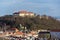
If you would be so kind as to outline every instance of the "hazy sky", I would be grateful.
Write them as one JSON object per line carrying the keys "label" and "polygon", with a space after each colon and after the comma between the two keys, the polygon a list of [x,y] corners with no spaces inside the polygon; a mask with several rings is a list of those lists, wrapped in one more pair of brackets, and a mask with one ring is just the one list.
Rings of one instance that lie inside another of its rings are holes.
{"label": "hazy sky", "polygon": [[60,16],[60,0],[0,0],[0,16],[8,14],[11,14],[17,11],[24,10],[31,11],[42,15],[43,14],[49,15],[52,16]]}

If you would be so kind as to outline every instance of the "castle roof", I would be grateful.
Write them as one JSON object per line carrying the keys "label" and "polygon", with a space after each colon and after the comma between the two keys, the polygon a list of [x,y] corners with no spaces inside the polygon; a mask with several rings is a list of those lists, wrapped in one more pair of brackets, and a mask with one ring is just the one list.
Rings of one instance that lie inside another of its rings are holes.
{"label": "castle roof", "polygon": [[23,11],[25,10],[17,12],[13,13],[15,14],[33,14],[33,12]]}

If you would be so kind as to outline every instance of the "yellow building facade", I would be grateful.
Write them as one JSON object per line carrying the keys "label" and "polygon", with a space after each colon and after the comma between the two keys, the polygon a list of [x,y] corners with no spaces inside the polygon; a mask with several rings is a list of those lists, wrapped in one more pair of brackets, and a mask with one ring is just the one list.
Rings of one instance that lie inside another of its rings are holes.
{"label": "yellow building facade", "polygon": [[33,12],[21,11],[14,13],[14,16],[22,16],[20,17],[30,16],[31,17],[35,15]]}

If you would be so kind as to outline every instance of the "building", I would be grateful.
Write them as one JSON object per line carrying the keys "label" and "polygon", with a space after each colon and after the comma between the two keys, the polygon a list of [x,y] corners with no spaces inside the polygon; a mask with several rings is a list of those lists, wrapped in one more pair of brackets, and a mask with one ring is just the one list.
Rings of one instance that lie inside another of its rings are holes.
{"label": "building", "polygon": [[54,29],[50,30],[51,32],[51,36],[52,38],[56,38],[60,39],[60,29]]}
{"label": "building", "polygon": [[45,15],[41,15],[43,16],[40,16],[40,20],[42,18],[49,19],[49,17]]}
{"label": "building", "polygon": [[20,12],[16,12],[12,15],[16,16],[20,16],[23,17],[30,16],[31,17],[35,15],[33,12],[23,11],[18,11]]}

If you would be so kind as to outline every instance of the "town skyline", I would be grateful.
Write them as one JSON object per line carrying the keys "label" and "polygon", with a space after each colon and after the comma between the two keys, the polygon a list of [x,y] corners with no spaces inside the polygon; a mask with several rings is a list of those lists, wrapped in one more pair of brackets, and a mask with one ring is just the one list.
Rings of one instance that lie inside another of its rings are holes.
{"label": "town skyline", "polygon": [[[60,0],[0,0],[0,6],[1,4],[0,9],[0,16],[12,14],[17,11],[24,10],[25,10],[36,13],[41,15],[45,14],[49,16],[58,17],[60,16],[59,13],[60,15],[60,10],[59,12],[60,8],[60,4],[59,6],[60,2]],[[53,15],[52,16],[52,14],[53,14]]]}

